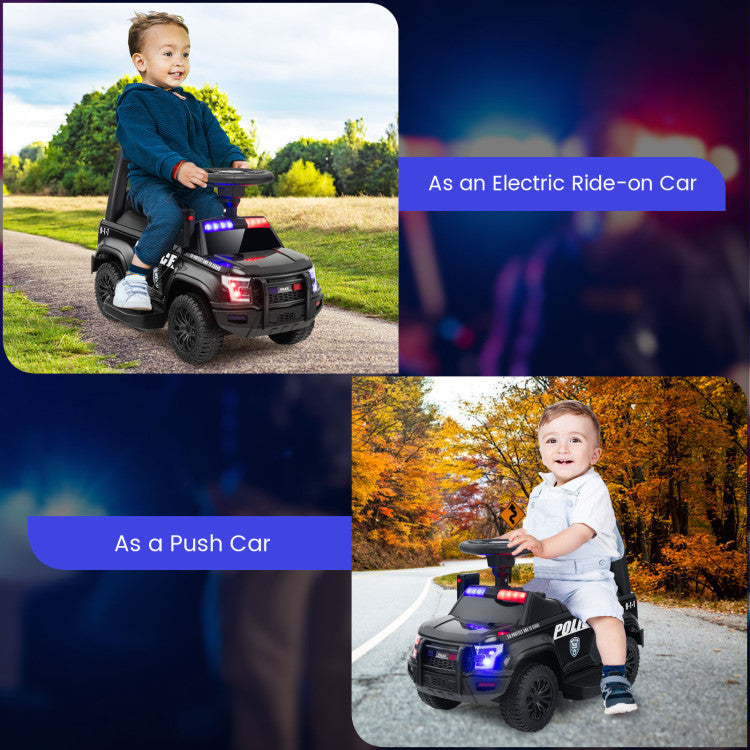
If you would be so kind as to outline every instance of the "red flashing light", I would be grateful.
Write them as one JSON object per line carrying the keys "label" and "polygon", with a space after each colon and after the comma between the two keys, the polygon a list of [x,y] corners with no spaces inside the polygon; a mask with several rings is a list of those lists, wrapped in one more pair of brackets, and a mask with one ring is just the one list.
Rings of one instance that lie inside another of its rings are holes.
{"label": "red flashing light", "polygon": [[499,630],[498,632],[497,630],[497,635],[500,636],[508,635],[511,631],[509,630]]}
{"label": "red flashing light", "polygon": [[449,660],[452,661],[456,661],[457,659],[457,654],[453,653],[450,653],[448,657]]}
{"label": "red flashing light", "polygon": [[528,593],[524,591],[500,589],[497,594],[496,599],[500,601],[519,602],[525,602]]}
{"label": "red flashing light", "polygon": [[293,285],[293,291],[298,291],[302,289],[302,284],[300,283],[296,283],[294,284]]}
{"label": "red flashing light", "polygon": [[244,219],[246,224],[247,228],[271,228],[268,220],[263,217],[248,217]]}
{"label": "red flashing light", "polygon": [[194,220],[194,216],[192,215],[188,215],[187,217],[188,221],[192,221]]}

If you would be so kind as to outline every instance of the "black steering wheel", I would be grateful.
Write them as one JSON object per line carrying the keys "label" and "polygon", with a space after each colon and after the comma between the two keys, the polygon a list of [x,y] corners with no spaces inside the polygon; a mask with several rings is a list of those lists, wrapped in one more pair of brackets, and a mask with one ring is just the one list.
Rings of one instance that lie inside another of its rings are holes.
{"label": "black steering wheel", "polygon": [[247,186],[268,184],[274,180],[274,174],[268,170],[258,169],[222,168],[209,168],[205,170],[208,174],[207,182],[212,185],[228,185]]}
{"label": "black steering wheel", "polygon": [[[509,547],[507,539],[498,538],[500,539],[476,539],[463,541],[459,545],[460,551],[470,554],[491,556],[490,555],[504,555],[512,556],[512,551],[515,547],[515,545]],[[529,551],[525,550],[520,555],[530,555]]]}

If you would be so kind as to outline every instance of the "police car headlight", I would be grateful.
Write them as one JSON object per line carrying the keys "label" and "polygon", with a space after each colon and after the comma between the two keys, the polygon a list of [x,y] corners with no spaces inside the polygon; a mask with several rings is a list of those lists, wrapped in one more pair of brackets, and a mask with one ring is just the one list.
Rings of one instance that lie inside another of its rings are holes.
{"label": "police car headlight", "polygon": [[313,293],[316,293],[320,291],[320,286],[317,280],[316,275],[316,271],[313,265],[308,271],[310,277],[311,283],[311,288]]}
{"label": "police car headlight", "polygon": [[230,302],[251,302],[251,287],[250,289],[251,279],[222,275],[221,280],[222,284],[228,292]]}
{"label": "police car headlight", "polygon": [[474,646],[474,667],[476,672],[495,672],[499,670],[499,660],[503,652],[503,644],[479,645]]}

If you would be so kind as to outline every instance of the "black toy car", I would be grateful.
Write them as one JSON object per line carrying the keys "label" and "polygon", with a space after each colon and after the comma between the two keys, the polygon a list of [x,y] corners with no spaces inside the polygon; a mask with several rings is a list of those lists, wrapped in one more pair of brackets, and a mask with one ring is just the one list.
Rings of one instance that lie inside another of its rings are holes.
{"label": "black toy car", "polygon": [[[408,671],[422,700],[435,709],[453,709],[461,703],[498,704],[504,719],[513,728],[524,731],[539,731],[551,720],[560,691],[565,698],[582,699],[600,695],[601,664],[592,628],[576,618],[559,601],[509,585],[509,575],[515,561],[505,539],[464,541],[458,546],[463,552],[486,556],[495,578],[495,586],[479,586],[479,573],[468,573],[458,576],[457,601],[450,614],[422,623],[408,662]],[[636,598],[631,590],[625,557],[612,563],[620,601],[624,610],[624,623],[627,640],[626,677],[633,683],[640,663],[638,645],[643,645],[643,632],[638,623]]]}
{"label": "black toy car", "polygon": [[237,217],[237,206],[246,186],[270,183],[274,174],[264,170],[236,169],[208,169],[208,182],[216,187],[225,209],[224,217],[196,222],[191,211],[185,210],[183,228],[173,247],[148,276],[152,310],[147,312],[117,308],[112,303],[115,285],[124,276],[133,256],[133,248],[146,226],[146,217],[132,208],[127,197],[127,163],[120,152],[116,160],[105,218],[100,222],[98,248],[91,261],[91,269],[95,274],[95,296],[100,309],[106,317],[123,322],[139,330],[158,329],[168,322],[170,340],[177,354],[186,361],[195,364],[206,362],[216,356],[227,333],[248,337],[267,335],[278,344],[296,344],[309,336],[323,304],[323,297],[312,262],[307,256],[284,247],[267,220],[262,217]]}

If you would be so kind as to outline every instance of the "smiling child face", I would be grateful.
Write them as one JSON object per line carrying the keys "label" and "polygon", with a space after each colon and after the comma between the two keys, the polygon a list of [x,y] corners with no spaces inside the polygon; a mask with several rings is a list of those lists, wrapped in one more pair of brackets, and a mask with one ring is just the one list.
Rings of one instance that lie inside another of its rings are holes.
{"label": "smiling child face", "polygon": [[544,465],[555,477],[557,487],[583,474],[597,461],[601,454],[596,430],[590,419],[584,415],[572,414],[563,414],[541,426],[538,434],[541,455]]}
{"label": "smiling child face", "polygon": [[132,58],[135,66],[141,74],[143,83],[165,89],[169,89],[181,85],[188,75],[190,68],[189,59],[190,43],[189,36],[182,27],[171,24],[160,24],[147,30],[144,37],[141,51],[133,54]]}

